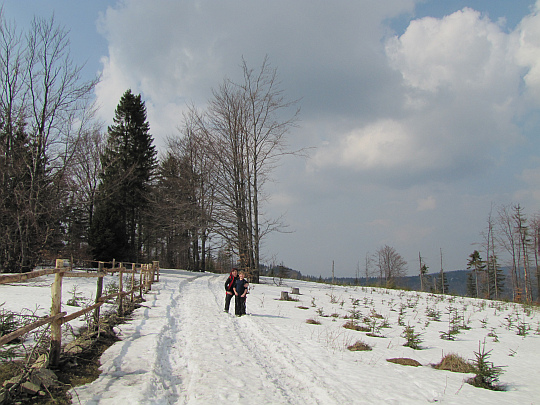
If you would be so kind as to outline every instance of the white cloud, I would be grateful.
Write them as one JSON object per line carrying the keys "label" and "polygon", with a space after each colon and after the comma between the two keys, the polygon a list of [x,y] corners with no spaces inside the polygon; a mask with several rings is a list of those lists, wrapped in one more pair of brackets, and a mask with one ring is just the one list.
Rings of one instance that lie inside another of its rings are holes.
{"label": "white cloud", "polygon": [[[130,87],[135,92],[137,88],[133,88],[133,82],[127,75],[127,70],[121,69],[119,65],[115,63],[115,56],[111,49],[109,57],[103,57],[101,61],[103,65],[102,76],[103,79],[97,84],[95,91],[98,103],[100,107],[99,113],[102,119],[106,122],[111,122],[116,108],[122,95]],[[110,78],[114,78],[114,80],[110,80]]]}
{"label": "white cloud", "polygon": [[[526,206],[537,207],[540,203],[540,166],[536,166],[538,167],[528,168],[523,170],[521,174],[517,177],[521,182],[524,187],[516,191],[513,196],[514,201],[518,201],[522,203]],[[539,163],[537,159],[537,164]]]}
{"label": "white cloud", "polygon": [[319,149],[315,155],[312,164],[316,166],[336,166],[353,168],[357,170],[374,169],[390,169],[397,168],[407,165],[423,165],[423,159],[418,157],[421,151],[415,150],[415,140],[413,134],[409,133],[406,125],[396,120],[387,119],[376,122],[355,130],[344,136],[335,147],[328,143],[326,148]]}
{"label": "white cloud", "polygon": [[507,72],[509,52],[508,48],[509,36],[502,31],[499,26],[473,9],[465,8],[441,19],[428,17],[412,21],[404,34],[400,37],[393,37],[387,44],[387,53],[392,64],[403,76],[405,84],[416,89],[433,93],[445,89],[452,91],[469,91],[479,89],[483,92],[489,89],[489,86],[502,78],[503,82],[498,84],[504,86],[513,77],[507,77],[517,72]]}
{"label": "white cloud", "polygon": [[[159,116],[154,113],[173,104],[184,106],[187,102],[202,106],[211,95],[211,89],[219,86],[225,77],[238,80],[241,58],[245,57],[250,66],[256,67],[268,53],[290,98],[302,98],[303,116],[320,117],[332,109],[349,114],[365,113],[379,107],[372,100],[378,99],[387,106],[393,98],[382,86],[368,85],[376,80],[390,88],[390,80],[382,80],[390,71],[380,50],[380,41],[386,34],[384,20],[412,10],[416,0],[390,0],[383,2],[361,1],[338,4],[322,2],[315,4],[310,1],[233,1],[227,2],[158,0],[151,2],[143,0],[123,0],[114,8],[109,8],[100,22],[100,29],[109,42],[109,55],[104,59],[103,79],[96,93],[103,108],[101,117],[110,121],[121,94],[128,88],[143,95],[143,99],[154,107],[149,116],[151,127],[158,129],[177,126],[178,121],[162,121],[157,125],[152,122],[170,117]],[[371,80],[361,80],[368,74]]]}
{"label": "white cloud", "polygon": [[520,64],[529,69],[524,78],[529,93],[536,102],[540,104],[540,0],[538,0],[532,13],[521,21],[516,33],[519,37],[519,46],[517,52],[517,59]]}
{"label": "white cloud", "polygon": [[418,199],[417,204],[418,202],[417,211],[422,211],[435,210],[436,208],[436,199],[432,196],[428,196],[428,197],[420,199]]}
{"label": "white cloud", "polygon": [[277,192],[273,194],[272,194],[270,198],[269,197],[269,202],[272,206],[277,207],[281,207],[286,208],[294,204],[298,203],[297,198],[289,193],[283,192]]}
{"label": "white cloud", "polygon": [[440,19],[428,17],[412,21],[403,35],[390,38],[385,45],[389,63],[402,77],[402,86],[395,89],[395,98],[404,100],[399,111],[394,111],[392,117],[379,118],[370,122],[361,123],[358,127],[339,137],[318,152],[314,164],[321,168],[331,166],[344,167],[358,171],[365,171],[391,179],[408,177],[410,183],[457,178],[473,175],[496,164],[504,150],[519,141],[519,133],[514,123],[519,107],[520,88],[522,69],[514,59],[515,49],[512,34],[505,34],[499,26],[472,9],[467,8]]}

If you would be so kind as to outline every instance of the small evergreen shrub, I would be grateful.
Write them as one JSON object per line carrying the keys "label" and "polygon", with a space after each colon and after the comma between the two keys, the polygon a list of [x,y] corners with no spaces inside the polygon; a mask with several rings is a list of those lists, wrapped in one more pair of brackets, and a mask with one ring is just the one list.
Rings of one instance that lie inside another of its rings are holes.
{"label": "small evergreen shrub", "polygon": [[82,292],[78,291],[78,286],[74,284],[73,288],[67,292],[72,295],[70,299],[67,300],[66,305],[70,306],[81,307],[81,303],[84,299]]}
{"label": "small evergreen shrub", "polygon": [[1,309],[0,312],[0,336],[6,335],[16,330],[20,327],[19,322],[16,316],[17,314],[13,312]]}
{"label": "small evergreen shrub", "polygon": [[517,326],[516,324],[517,335],[522,336],[524,337],[528,335],[530,328],[530,326],[525,322],[518,322]]}
{"label": "small evergreen shrub", "polygon": [[361,312],[358,310],[354,308],[355,309],[348,310],[349,314],[348,318],[353,319],[360,319],[361,315]]}
{"label": "small evergreen shrub", "polygon": [[494,328],[492,328],[490,332],[486,335],[489,337],[491,337],[493,338],[493,342],[499,342],[498,336]]}
{"label": "small evergreen shrub", "polygon": [[441,317],[441,311],[434,308],[427,308],[426,311],[426,316],[432,320],[433,321],[440,321]]}
{"label": "small evergreen shrub", "polygon": [[474,352],[475,358],[471,362],[475,376],[467,380],[468,383],[476,387],[484,388],[492,390],[501,391],[505,389],[502,386],[498,384],[499,380],[499,376],[503,373],[502,367],[494,366],[493,362],[489,361],[491,350],[485,352],[485,340],[481,348],[479,344],[479,352]]}
{"label": "small evergreen shrub", "polygon": [[[20,321],[17,313],[10,311],[5,310],[1,309],[0,312],[0,337],[11,333],[24,326]],[[10,360],[14,359],[16,355],[16,351],[14,347],[9,347],[6,345],[0,347],[0,361]],[[15,339],[7,344],[20,344],[24,340],[20,337]]]}
{"label": "small evergreen shrub", "polygon": [[423,340],[419,337],[423,334],[419,333],[415,333],[414,327],[412,327],[409,325],[410,326],[406,326],[401,336],[406,339],[406,344],[405,342],[404,346],[409,347],[415,350],[420,350],[421,348],[420,344],[421,344]]}
{"label": "small evergreen shrub", "polygon": [[449,315],[448,330],[446,331],[440,331],[440,339],[452,341],[456,340],[456,335],[460,333],[460,326],[459,326],[461,319],[457,312],[456,308],[449,307],[448,310]]}
{"label": "small evergreen shrub", "polygon": [[345,328],[353,330],[365,332],[369,332],[371,330],[370,328],[366,326],[360,325],[354,320],[349,320],[342,326]]}

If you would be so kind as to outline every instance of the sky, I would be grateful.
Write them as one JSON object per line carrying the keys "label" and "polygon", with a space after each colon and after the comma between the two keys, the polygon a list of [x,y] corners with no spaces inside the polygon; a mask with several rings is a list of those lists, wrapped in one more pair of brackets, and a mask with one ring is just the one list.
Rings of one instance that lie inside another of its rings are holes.
{"label": "sky", "polygon": [[519,203],[531,217],[540,210],[540,1],[471,0],[303,1],[205,1],[139,0],[75,2],[67,0],[5,0],[4,15],[23,29],[34,16],[50,17],[54,13],[56,21],[70,31],[72,56],[88,76],[101,75],[101,81],[95,91],[99,119],[109,125],[121,95],[129,88],[145,100],[152,134],[159,149],[163,150],[168,136],[176,136],[188,103],[202,108],[224,79],[240,80],[242,58],[255,69],[267,55],[272,66],[276,68],[285,95],[301,107],[298,125],[287,134],[291,149],[310,148],[310,158],[285,157],[274,173],[274,182],[267,184],[264,213],[271,218],[282,216],[289,232],[271,234],[262,245],[264,261],[280,263],[309,275],[330,277],[333,263],[336,276],[354,276],[358,267],[363,274],[365,259],[386,244],[393,247],[407,261],[409,274],[418,274],[419,252],[430,271],[447,270],[464,269],[471,251],[481,248],[482,234],[492,207]]}

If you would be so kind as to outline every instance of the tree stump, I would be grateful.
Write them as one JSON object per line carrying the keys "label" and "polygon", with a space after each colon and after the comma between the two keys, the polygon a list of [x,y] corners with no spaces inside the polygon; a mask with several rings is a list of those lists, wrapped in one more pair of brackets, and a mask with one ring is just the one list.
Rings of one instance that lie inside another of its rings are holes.
{"label": "tree stump", "polygon": [[299,292],[299,288],[294,288],[293,286],[292,290],[292,294],[300,294]]}
{"label": "tree stump", "polygon": [[283,300],[287,300],[289,299],[288,292],[286,291],[281,291],[281,298],[279,299]]}

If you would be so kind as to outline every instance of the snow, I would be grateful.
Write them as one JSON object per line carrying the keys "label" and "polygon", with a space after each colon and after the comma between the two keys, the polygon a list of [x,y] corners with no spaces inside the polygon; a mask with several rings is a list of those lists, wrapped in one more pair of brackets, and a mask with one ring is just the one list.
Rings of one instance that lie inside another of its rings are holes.
{"label": "snow", "polygon": [[[71,390],[74,404],[211,404],[223,402],[241,404],[351,404],[355,403],[414,404],[438,402],[448,404],[490,403],[507,404],[540,404],[540,333],[540,309],[517,304],[367,287],[343,287],[285,279],[280,287],[277,279],[262,278],[262,284],[252,285],[247,300],[247,316],[239,317],[224,312],[224,282],[227,275],[161,269],[160,280],[145,297],[146,303],[134,313],[133,320],[116,328],[122,340],[110,347],[101,357],[101,374],[95,382]],[[500,381],[507,391],[492,391],[471,386],[464,381],[473,375],[433,369],[431,365],[439,362],[445,354],[454,353],[471,360],[484,340],[486,350],[491,350],[490,360],[497,366],[505,366]],[[5,301],[4,309],[31,307],[49,308],[51,279],[41,278],[41,283],[24,283],[0,286],[0,303]],[[362,318],[377,312],[390,327],[380,329],[380,337],[370,337],[363,332],[342,328],[352,309],[360,310]],[[470,329],[464,329],[451,341],[440,339],[441,331],[448,331],[450,307],[455,309]],[[398,319],[422,334],[422,351],[404,347],[403,326],[398,325]],[[90,297],[95,290],[95,280],[65,279]],[[402,366],[385,361],[396,357],[412,358],[422,363],[421,367]],[[346,348],[358,340],[371,344],[373,351],[351,352]],[[279,301],[281,291],[286,291],[299,301]],[[427,309],[440,312],[440,321],[431,320],[426,314]],[[517,325],[528,326],[526,337],[517,334]],[[306,319],[317,319],[321,325],[307,324]],[[300,296],[290,294],[293,287],[299,288]],[[71,295],[64,294],[64,305]]]}

